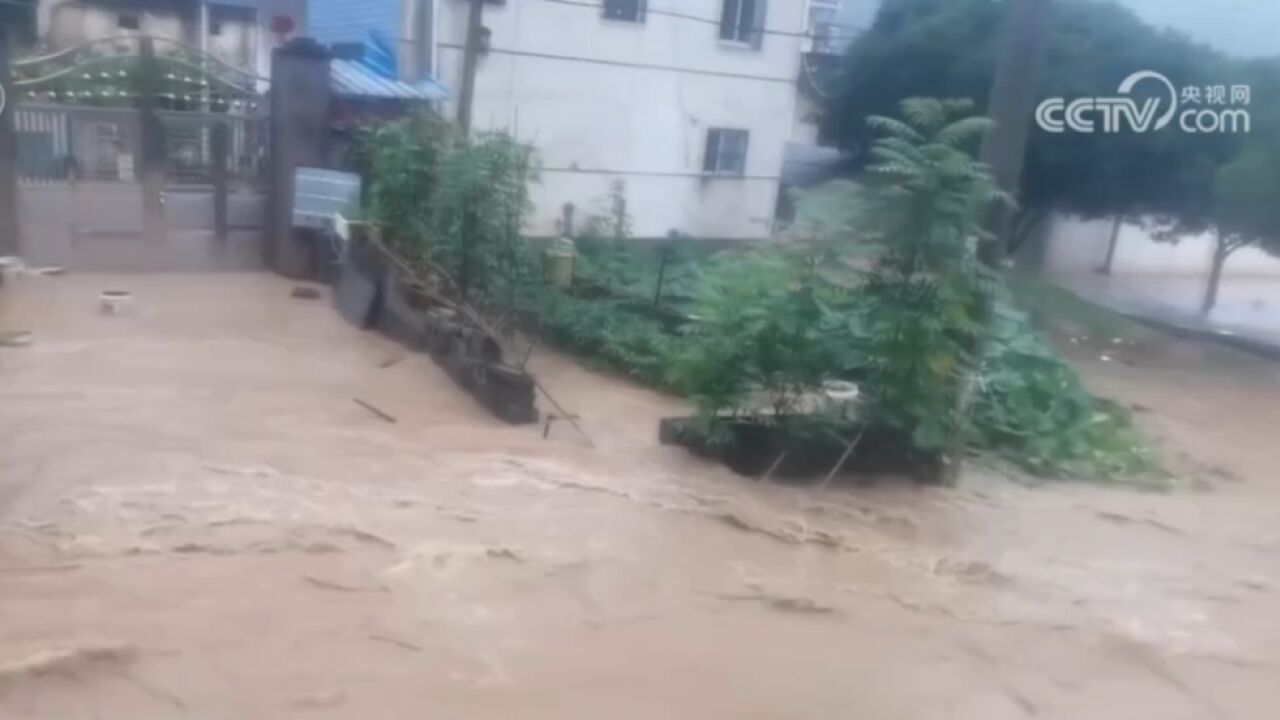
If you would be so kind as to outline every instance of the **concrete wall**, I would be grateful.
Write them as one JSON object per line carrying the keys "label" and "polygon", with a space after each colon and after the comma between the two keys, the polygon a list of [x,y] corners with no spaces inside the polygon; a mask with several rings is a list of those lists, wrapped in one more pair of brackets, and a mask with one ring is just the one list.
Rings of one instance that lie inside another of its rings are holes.
{"label": "concrete wall", "polygon": [[[476,129],[504,129],[536,145],[544,168],[533,197],[536,209],[528,232],[535,235],[556,235],[564,203],[574,203],[579,218],[604,202],[612,182],[623,180],[636,237],[662,237],[673,231],[711,238],[754,239],[771,234],[785,144],[792,135],[796,114],[796,91],[806,5],[798,0],[771,0],[764,27],[793,34],[766,34],[759,50],[719,42],[718,27],[722,0],[687,0],[678,4],[679,13],[707,21],[702,22],[650,12],[643,24],[602,19],[600,8],[528,0],[485,7],[485,24],[491,31],[491,51],[480,60],[474,109]],[[750,137],[744,177],[703,177],[702,168],[708,128],[748,129]],[[439,78],[454,92],[460,86],[466,3],[439,2],[438,31]],[[677,8],[676,4],[653,1],[650,8]]]}
{"label": "concrete wall", "polygon": [[[1112,268],[1112,275],[1134,275],[1198,276],[1206,273],[1210,265],[1213,240],[1209,235],[1192,236],[1180,239],[1177,243],[1158,242],[1138,224],[1127,224],[1122,227]],[[1109,220],[1084,221],[1071,218],[1057,218],[1048,239],[1043,269],[1053,275],[1091,272],[1103,263],[1112,226]],[[1233,254],[1224,268],[1224,277],[1263,277],[1280,278],[1280,259],[1254,248],[1245,248]]]}
{"label": "concrete wall", "polygon": [[[257,30],[255,60],[256,67],[253,71],[260,76],[269,77],[271,73],[271,53],[290,38],[281,39],[271,32],[271,24],[274,17],[288,17],[293,21],[295,29],[290,37],[298,37],[308,34],[308,0],[220,0],[217,4],[253,7],[257,12]],[[261,90],[266,89],[264,84]]]}
{"label": "concrete wall", "polygon": [[[194,22],[196,17],[194,5],[159,2],[133,5],[115,4],[102,5],[74,0],[42,0],[37,7],[37,36],[52,49],[59,49],[102,38],[147,35],[185,42],[195,42]],[[139,20],[139,29],[135,31],[118,27],[118,19],[122,14],[137,15]]]}

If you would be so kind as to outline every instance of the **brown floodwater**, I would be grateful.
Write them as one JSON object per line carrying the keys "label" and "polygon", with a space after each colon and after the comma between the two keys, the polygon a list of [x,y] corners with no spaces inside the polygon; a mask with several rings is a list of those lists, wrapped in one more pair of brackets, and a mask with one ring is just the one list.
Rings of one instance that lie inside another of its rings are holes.
{"label": "brown floodwater", "polygon": [[[592,449],[568,425],[508,427],[481,410],[426,357],[345,324],[326,301],[290,298],[291,283],[265,274],[28,277],[0,290],[0,330],[30,330],[28,347],[0,348],[0,718],[645,718],[1092,718],[1096,719],[1274,718],[1280,697],[1280,494],[1274,474],[1280,405],[1274,374],[1094,363],[1085,368],[1100,389],[1140,405],[1142,422],[1161,439],[1181,477],[1167,493],[1080,483],[1033,487],[975,466],[957,489],[919,488],[898,479],[828,490],[758,483],[656,443],[658,418],[686,411],[681,402],[592,371],[546,349],[535,350],[531,368],[592,437]],[[107,288],[133,291],[133,304],[120,315],[101,314],[97,295]],[[392,424],[353,401],[357,398],[396,418]]]}

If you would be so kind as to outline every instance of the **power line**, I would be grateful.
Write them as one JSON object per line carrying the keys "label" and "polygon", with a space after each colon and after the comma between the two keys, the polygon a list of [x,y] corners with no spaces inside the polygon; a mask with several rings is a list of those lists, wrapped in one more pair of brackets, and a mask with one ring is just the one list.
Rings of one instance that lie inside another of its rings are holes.
{"label": "power line", "polygon": [[[662,71],[785,84],[795,84],[796,80],[792,78],[766,76],[648,63],[633,62],[528,51],[490,46],[486,52],[497,54],[590,64]],[[465,45],[454,43],[440,43],[438,47],[450,50],[465,50]]]}
{"label": "power line", "polygon": [[[858,34],[826,34],[818,35],[808,32],[799,32],[762,28],[756,28],[755,31],[763,35],[820,39],[855,39]],[[721,20],[692,15],[678,11],[659,8],[646,7],[642,12],[646,15],[655,15],[666,16],[710,25],[717,26],[722,25]],[[606,7],[601,3],[585,0],[542,0],[546,2],[592,9],[602,12]]]}

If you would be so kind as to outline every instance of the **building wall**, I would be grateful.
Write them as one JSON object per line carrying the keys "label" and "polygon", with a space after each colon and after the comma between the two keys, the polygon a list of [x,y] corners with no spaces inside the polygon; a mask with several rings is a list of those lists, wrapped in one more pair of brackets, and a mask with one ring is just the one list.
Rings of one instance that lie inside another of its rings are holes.
{"label": "building wall", "polygon": [[436,0],[310,0],[308,8],[310,16],[309,35],[325,45],[341,43],[363,43],[376,33],[396,46],[399,78],[411,81],[429,73],[430,62],[420,59],[420,51],[430,56],[430,39],[423,41],[418,36],[419,12],[432,13]]}
{"label": "building wall", "polygon": [[[41,0],[37,10],[37,36],[52,49],[59,49],[103,38],[140,35],[147,35],[191,43],[195,37],[192,23],[195,17],[193,5],[181,7],[173,3],[156,2],[144,4],[99,4],[74,0]],[[122,12],[137,15],[139,20],[138,31],[118,28],[118,20]]]}
{"label": "building wall", "polygon": [[[195,46],[200,46],[199,19],[199,3],[192,0],[177,3],[173,0],[139,0],[135,2],[96,2],[92,0],[40,0],[37,11],[37,34],[46,49],[56,50],[92,40],[141,34],[171,39]],[[221,0],[210,5],[253,8],[256,13],[256,24],[252,27],[236,22],[225,28],[223,37],[209,38],[211,51],[225,59],[244,58],[243,69],[266,77],[270,71],[270,53],[280,42],[271,31],[272,18],[285,15],[294,21],[294,36],[304,33],[307,26],[307,0]],[[117,26],[121,11],[139,15],[140,29],[134,32]]]}
{"label": "building wall", "polygon": [[[309,19],[308,0],[220,0],[218,4],[256,7],[258,27],[257,31],[256,74],[268,78],[271,73],[271,58],[272,52],[290,38],[309,35]],[[272,31],[272,22],[275,17],[287,17],[293,21],[294,30],[288,38],[277,37]]]}
{"label": "building wall", "polygon": [[[475,129],[504,129],[535,145],[544,169],[533,195],[536,208],[528,232],[535,235],[557,235],[564,204],[573,203],[579,218],[602,207],[614,182],[622,181],[637,237],[662,237],[673,231],[710,238],[755,239],[771,234],[786,141],[791,137],[796,111],[796,91],[806,4],[792,0],[771,0],[764,27],[790,34],[766,34],[759,50],[720,43],[718,36],[722,0],[687,0],[679,4],[679,12],[704,22],[650,12],[643,24],[602,19],[600,8],[538,0],[509,1],[503,6],[486,5],[484,25],[491,30],[491,50],[480,60],[473,115]],[[438,75],[455,94],[460,85],[466,21],[466,3],[439,2]],[[744,177],[707,177],[702,172],[707,130],[714,128],[748,129],[750,136]],[[677,6],[650,2],[652,8]]]}
{"label": "building wall", "polygon": [[309,34],[322,43],[360,43],[365,41],[371,32],[379,32],[391,39],[402,38],[401,17],[402,0],[309,0],[310,21]]}

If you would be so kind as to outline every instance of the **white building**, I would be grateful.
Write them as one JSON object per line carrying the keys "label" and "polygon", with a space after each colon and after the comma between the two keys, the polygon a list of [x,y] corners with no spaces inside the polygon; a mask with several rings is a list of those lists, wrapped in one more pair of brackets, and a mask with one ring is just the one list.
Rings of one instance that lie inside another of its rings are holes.
{"label": "white building", "polygon": [[[655,238],[674,232],[705,238],[754,239],[772,234],[785,146],[793,131],[806,20],[805,2],[798,0],[698,0],[569,2],[523,0],[485,7],[484,25],[489,31],[489,47],[479,62],[473,113],[475,129],[503,129],[536,146],[542,164],[540,182],[532,189],[535,209],[529,234],[559,234],[565,204],[574,204],[577,217],[601,211],[613,184],[621,182],[635,236]],[[437,75],[449,88],[460,88],[467,9],[465,2],[441,1],[437,33]]]}
{"label": "white building", "polygon": [[[809,0],[487,0],[482,11],[488,46],[479,60],[472,116],[474,130],[505,130],[536,146],[543,170],[532,191],[535,208],[527,233],[540,237],[562,233],[566,205],[573,205],[576,228],[587,215],[603,213],[612,188],[621,186],[635,237],[660,238],[675,232],[704,238],[757,240],[772,234],[787,141],[807,136],[798,131],[798,83],[809,42]],[[406,80],[428,71],[452,91],[445,112],[453,115],[460,90],[469,3],[465,0],[310,0],[312,35],[325,43],[361,43],[374,33],[397,47],[400,73]]]}
{"label": "white building", "polygon": [[36,16],[36,38],[40,48],[53,51],[108,38],[147,35],[179,42],[206,51],[233,66],[263,76],[269,75],[271,51],[281,40],[272,28],[284,22],[293,27],[296,34],[305,28],[306,0],[224,0],[209,2],[202,0],[38,0]]}

